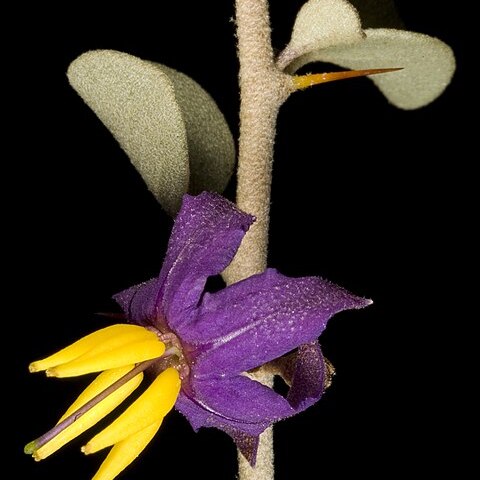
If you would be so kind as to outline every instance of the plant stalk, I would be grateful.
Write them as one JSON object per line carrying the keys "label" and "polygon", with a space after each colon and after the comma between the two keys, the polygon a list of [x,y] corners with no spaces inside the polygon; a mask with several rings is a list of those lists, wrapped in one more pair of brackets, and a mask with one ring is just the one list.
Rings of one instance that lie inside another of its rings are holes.
{"label": "plant stalk", "polygon": [[[255,274],[263,272],[267,265],[269,219],[274,143],[277,117],[280,106],[293,90],[292,78],[276,68],[271,41],[270,21],[267,0],[236,0],[236,19],[238,44],[240,100],[240,130],[238,160],[236,201],[239,208],[255,216],[256,220],[245,236],[235,258],[223,275],[227,284],[234,283]],[[252,468],[242,454],[238,451],[239,467],[239,480],[274,480],[273,430],[269,428],[260,437],[256,467]],[[261,370],[252,377],[271,387],[273,381],[273,376]]]}

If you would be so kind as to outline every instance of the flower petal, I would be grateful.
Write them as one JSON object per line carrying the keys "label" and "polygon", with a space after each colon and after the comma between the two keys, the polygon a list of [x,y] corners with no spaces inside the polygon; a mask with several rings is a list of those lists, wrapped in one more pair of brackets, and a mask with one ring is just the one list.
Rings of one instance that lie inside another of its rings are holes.
{"label": "flower petal", "polygon": [[212,413],[230,424],[248,424],[247,431],[251,434],[260,434],[269,424],[294,414],[294,410],[286,400],[270,388],[245,376],[238,375],[230,378],[212,378],[205,380],[193,380],[192,385],[195,396],[195,401]]}
{"label": "flower petal", "polygon": [[362,40],[364,36],[362,30],[359,16],[355,8],[346,0],[308,0],[301,8],[296,17],[290,42],[285,49],[279,56],[278,61],[279,68],[283,69],[293,60],[313,50],[322,49],[334,45],[347,44]]}
{"label": "flower petal", "polygon": [[167,254],[158,279],[118,294],[114,297],[124,309],[128,304],[127,315],[132,319],[150,318],[152,323],[162,321],[162,316],[166,318],[170,328],[178,332],[187,326],[192,319],[202,294],[208,276],[219,274],[231,261],[245,233],[253,221],[253,217],[237,209],[235,205],[217,194],[205,192],[197,196],[184,195],[182,207],[176,219],[170,239]]}
{"label": "flower petal", "polygon": [[218,375],[231,375],[252,369],[284,354],[303,344],[316,340],[325,327],[327,322],[334,314],[347,309],[361,308],[369,305],[372,301],[357,297],[332,283],[317,277],[289,278],[269,268],[266,272],[251,277],[211,295],[205,295],[196,321],[188,331],[182,332],[183,339],[196,345],[201,352],[196,361],[194,372],[197,378],[208,377],[213,371]]}
{"label": "flower petal", "polygon": [[273,376],[280,376],[288,386],[289,390],[287,396],[287,400],[297,413],[301,412],[318,401],[329,386],[334,372],[333,366],[324,358],[319,343],[316,341],[299,346],[296,351],[273,360],[262,366],[262,371]]}
{"label": "flower petal", "polygon": [[255,462],[258,445],[258,435],[273,422],[304,410],[319,400],[325,389],[325,361],[317,341],[300,347],[290,360],[289,365],[294,373],[289,372],[291,386],[286,401],[272,390],[246,377],[240,376],[224,380],[213,379],[205,383],[193,381],[191,395],[181,392],[175,407],[188,419],[195,431],[202,427],[214,427],[222,430],[232,437],[237,446],[252,466]]}
{"label": "flower petal", "polygon": [[187,394],[183,390],[176,404],[176,408],[187,417],[193,428],[197,430],[202,427],[213,427],[221,429],[231,435],[236,431],[240,432],[244,435],[257,436],[274,422],[292,415],[296,412],[285,399],[270,388],[245,376],[237,376],[223,379],[215,378],[197,381],[193,379],[191,386],[193,394]]}
{"label": "flower petal", "polygon": [[157,320],[157,300],[160,288],[158,278],[154,278],[146,282],[136,285],[114,295],[113,298],[120,306],[127,316],[128,320],[138,325],[146,326],[155,324]]}
{"label": "flower petal", "polygon": [[244,429],[249,429],[249,425],[229,422],[222,418],[212,414],[202,407],[191,398],[181,391],[175,406],[176,410],[183,414],[189,422],[194,430],[197,431],[203,427],[211,427],[220,429],[229,435],[236,443],[237,447],[252,465],[254,465],[259,441],[258,434],[253,435],[245,432]]}
{"label": "flower petal", "polygon": [[304,410],[318,401],[325,391],[327,372],[326,364],[318,342],[312,342],[312,343],[301,345],[297,351],[294,365],[294,369],[291,386],[287,396],[287,400],[297,413]]}
{"label": "flower petal", "polygon": [[426,105],[436,99],[445,89],[451,80],[455,69],[455,58],[450,47],[438,39],[424,34],[394,29],[365,29],[366,39],[351,45],[341,45],[313,51],[293,61],[288,68],[288,72],[295,72],[305,64],[313,62],[327,62],[336,64],[344,68],[356,69],[399,67],[404,68],[396,72],[371,76],[370,78],[393,105],[403,109],[415,109]]}

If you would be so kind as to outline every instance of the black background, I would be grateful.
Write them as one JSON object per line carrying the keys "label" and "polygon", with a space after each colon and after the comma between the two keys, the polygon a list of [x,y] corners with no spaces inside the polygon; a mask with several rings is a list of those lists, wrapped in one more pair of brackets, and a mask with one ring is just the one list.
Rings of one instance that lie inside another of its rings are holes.
{"label": "black background", "polygon": [[[454,440],[446,428],[454,421],[446,417],[454,374],[446,340],[455,326],[446,308],[455,306],[460,264],[465,263],[466,253],[469,159],[464,153],[464,50],[459,25],[444,1],[398,2],[401,15],[409,29],[439,37],[455,49],[459,70],[444,95],[428,107],[409,113],[391,107],[366,78],[330,84],[293,95],[282,108],[279,119],[273,179],[270,265],[291,276],[321,275],[375,301],[373,306],[360,312],[344,312],[331,321],[321,340],[326,355],[337,368],[334,384],[317,406],[276,426],[277,480],[299,478],[301,470],[309,472],[304,478],[336,479],[353,468],[356,474],[387,477],[397,473],[426,473],[449,467]],[[28,362],[108,323],[93,313],[113,308],[111,294],[158,273],[172,223],[153,198],[111,135],[69,86],[65,74],[68,64],[87,49],[111,48],[163,63],[191,75],[214,97],[237,137],[239,101],[232,1],[183,3],[150,6],[142,2],[104,12],[95,7],[36,7],[11,15],[14,26],[6,99],[11,109],[7,145],[12,143],[4,183],[13,242],[6,258],[15,264],[9,279],[8,305],[14,307],[5,322],[13,328],[15,357],[7,396],[15,426],[7,441],[13,453],[15,474],[27,479],[90,479],[104,454],[85,457],[78,451],[88,434],[40,464],[21,453],[24,444],[47,430],[86,382],[80,379],[54,380],[27,373]],[[235,478],[234,444],[221,432],[206,429],[195,435],[180,414],[169,414],[157,438],[121,478],[189,477],[189,473],[214,479]],[[274,44],[279,49],[286,44],[295,15],[303,1],[271,2]],[[233,199],[233,182],[225,194]]]}

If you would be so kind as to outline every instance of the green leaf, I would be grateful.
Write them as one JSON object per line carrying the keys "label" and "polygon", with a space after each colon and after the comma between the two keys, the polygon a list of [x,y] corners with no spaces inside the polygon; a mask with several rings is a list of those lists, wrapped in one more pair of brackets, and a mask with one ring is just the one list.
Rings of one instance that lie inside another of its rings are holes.
{"label": "green leaf", "polygon": [[183,193],[204,190],[223,191],[232,173],[235,159],[234,141],[225,120],[212,98],[195,82],[185,75],[162,65],[140,59],[125,53],[111,50],[96,50],[85,53],[72,62],[67,73],[71,85],[111,132],[145,181],[149,189],[168,213],[174,214],[179,210]]}
{"label": "green leaf", "polygon": [[277,64],[282,70],[293,60],[311,51],[326,48],[333,45],[348,44],[359,41],[364,38],[358,13],[347,0],[309,0],[302,7],[296,17],[290,42],[285,49],[279,56]]}
{"label": "green leaf", "polygon": [[313,62],[326,62],[335,64],[344,68],[359,69],[402,67],[401,71],[377,75],[369,77],[393,105],[403,109],[415,109],[426,105],[436,99],[445,89],[451,80],[455,69],[455,60],[454,55],[450,47],[438,39],[424,34],[394,29],[366,29],[366,39],[351,45],[339,45],[313,51],[298,58],[289,65],[288,70],[294,72],[306,64]]}
{"label": "green leaf", "polygon": [[205,191],[223,192],[227,185],[234,170],[235,162],[235,147],[232,135],[223,115],[210,95],[194,81],[185,74],[164,66],[157,65],[170,79],[174,87],[176,99],[181,109],[187,134],[190,171],[190,177],[189,192],[195,194]]}

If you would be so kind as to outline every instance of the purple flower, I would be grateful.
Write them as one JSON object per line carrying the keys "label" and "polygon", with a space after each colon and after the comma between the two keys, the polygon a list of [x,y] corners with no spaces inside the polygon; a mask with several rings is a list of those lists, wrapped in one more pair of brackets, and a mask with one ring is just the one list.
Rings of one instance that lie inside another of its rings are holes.
{"label": "purple flower", "polygon": [[[142,382],[144,370],[155,375],[153,382],[119,417],[92,438],[81,450],[87,455],[108,447],[112,447],[95,476],[95,480],[112,480],[134,460],[156,434],[165,416],[175,406],[190,422],[195,430],[204,427],[216,427],[229,434],[252,465],[255,461],[259,435],[271,424],[306,409],[320,398],[329,382],[328,367],[317,341],[329,318],[341,310],[365,307],[370,301],[355,296],[327,281],[315,277],[287,278],[271,268],[212,294],[204,290],[207,277],[221,273],[233,258],[245,233],[254,220],[251,216],[237,209],[235,205],[216,194],[204,193],[195,197],[186,195],[174,226],[166,257],[159,277],[121,292],[114,297],[123,309],[130,324],[111,325],[88,335],[48,357],[31,363],[30,372],[45,371],[48,377],[69,377],[102,371],[80,395],[50,431],[26,445],[25,452],[38,460],[42,460],[97,423],[125,400]],[[281,374],[290,386],[286,398],[244,374],[275,359]]]}
{"label": "purple flower", "polygon": [[[231,261],[254,218],[237,209],[235,205],[216,194],[203,193],[195,197],[185,195],[171,235],[166,257],[159,277],[128,289],[114,296],[130,322],[157,330],[164,342],[177,348],[177,365],[182,381],[175,408],[187,418],[195,430],[204,427],[216,427],[230,435],[249,462],[254,465],[259,435],[271,424],[300,412],[320,400],[327,382],[327,367],[317,340],[331,317],[339,311],[366,307],[372,301],[357,297],[328,281],[316,277],[288,278],[272,268],[213,293],[204,291],[207,277],[219,274]],[[291,385],[286,399],[271,389],[247,377],[246,372],[289,353],[298,348],[291,366]]]}

